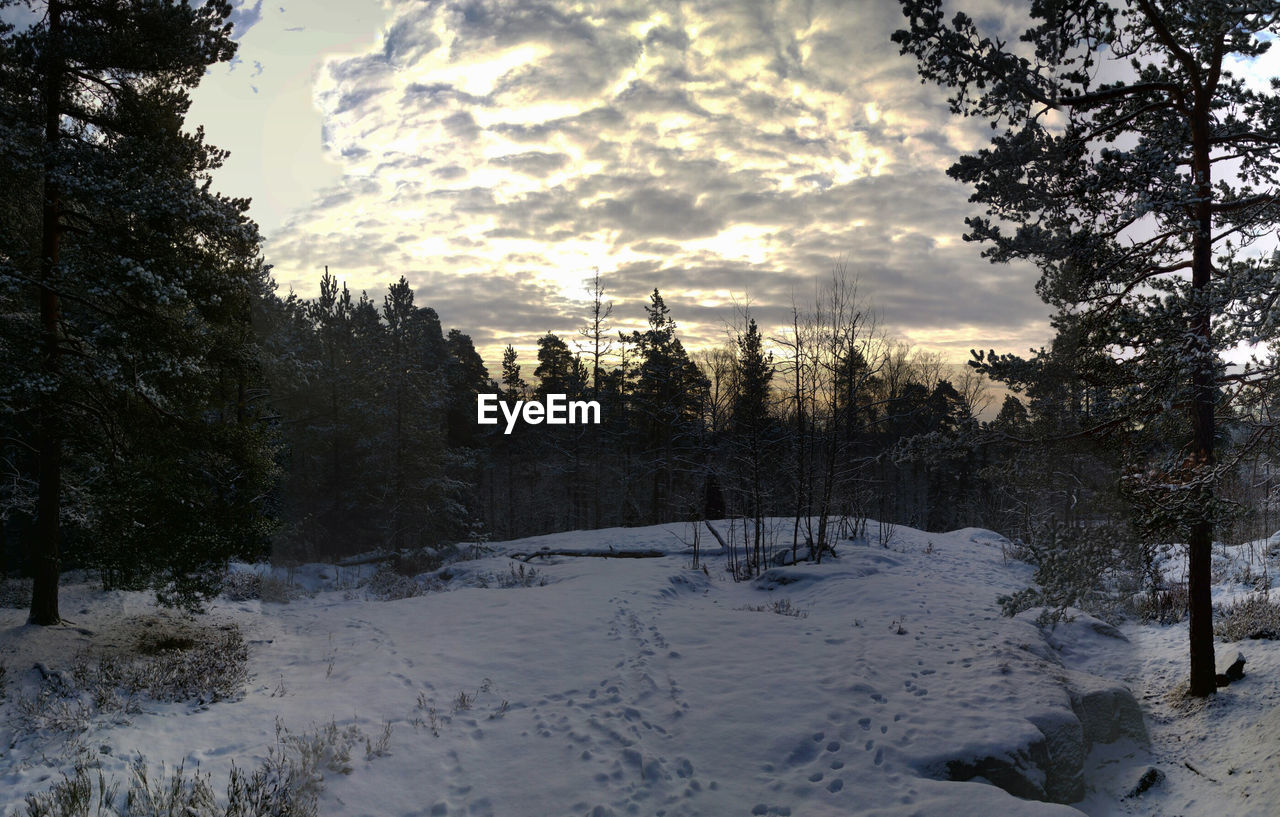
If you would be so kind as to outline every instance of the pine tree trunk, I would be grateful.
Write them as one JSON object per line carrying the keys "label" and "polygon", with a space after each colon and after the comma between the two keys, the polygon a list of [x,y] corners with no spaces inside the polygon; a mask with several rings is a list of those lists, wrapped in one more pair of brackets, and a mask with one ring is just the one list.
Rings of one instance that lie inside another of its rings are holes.
{"label": "pine tree trunk", "polygon": [[[1209,304],[1204,300],[1212,275],[1212,195],[1208,113],[1207,104],[1199,106],[1192,125],[1195,172],[1200,194],[1197,206],[1197,232],[1193,245],[1192,288],[1194,300],[1190,324],[1190,339],[1198,348],[1192,349],[1196,361],[1192,376],[1191,420],[1193,429],[1192,452],[1197,468],[1208,469],[1214,465],[1215,397],[1213,362],[1208,351],[1211,347],[1211,317]],[[1214,525],[1208,515],[1213,497],[1213,488],[1206,488],[1200,503],[1201,510],[1206,516],[1192,523],[1189,540],[1189,617],[1190,693],[1195,696],[1208,696],[1216,691],[1211,589],[1211,551]]]}
{"label": "pine tree trunk", "polygon": [[[41,286],[39,294],[42,333],[41,338],[42,367],[46,375],[56,377],[59,366],[58,297],[52,282],[59,256],[59,193],[53,178],[55,154],[60,133],[60,98],[62,75],[60,48],[61,28],[61,2],[50,0],[47,11],[49,38],[44,96],[46,157],[44,171],[41,248]],[[60,569],[59,531],[62,445],[57,407],[53,395],[43,395],[39,409],[37,455],[38,500],[33,551],[33,587],[29,624],[54,625],[60,622],[58,602],[58,580]]]}

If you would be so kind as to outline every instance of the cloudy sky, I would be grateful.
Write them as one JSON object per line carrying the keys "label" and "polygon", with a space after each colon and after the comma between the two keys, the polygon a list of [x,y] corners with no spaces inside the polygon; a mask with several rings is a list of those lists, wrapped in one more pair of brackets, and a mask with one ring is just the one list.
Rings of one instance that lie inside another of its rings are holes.
{"label": "cloudy sky", "polygon": [[210,141],[233,152],[217,183],[227,194],[250,196],[280,288],[314,296],[323,266],[379,298],[386,285],[403,274],[446,325],[470,333],[493,369],[508,341],[530,354],[537,336],[549,330],[569,337],[586,319],[584,280],[599,268],[620,329],[639,325],[648,293],[659,287],[690,346],[721,342],[736,305],[745,303],[766,328],[786,323],[793,299],[803,304],[842,259],[892,335],[960,362],[972,347],[1021,352],[1048,340],[1047,311],[1034,294],[1034,268],[991,265],[960,239],[969,193],[943,173],[960,153],[980,147],[990,132],[983,123],[952,119],[938,89],[919,84],[911,58],[899,56],[888,37],[904,20],[894,0],[600,0],[578,3],[559,0],[278,0],[241,2],[236,14],[240,51],[234,65],[217,67],[198,89],[189,122],[204,124]]}

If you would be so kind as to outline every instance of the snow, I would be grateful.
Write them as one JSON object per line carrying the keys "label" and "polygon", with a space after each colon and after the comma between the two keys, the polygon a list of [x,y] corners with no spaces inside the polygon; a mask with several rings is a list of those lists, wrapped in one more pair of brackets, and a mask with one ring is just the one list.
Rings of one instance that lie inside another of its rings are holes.
{"label": "snow", "polygon": [[[1169,693],[1185,675],[1186,625],[1112,628],[1083,614],[1045,634],[1030,615],[1002,617],[995,598],[1030,584],[1031,568],[1007,558],[1007,541],[987,530],[928,533],[896,526],[887,548],[841,541],[836,560],[772,568],[758,581],[733,582],[711,537],[702,532],[704,570],[691,567],[688,524],[558,534],[492,545],[492,555],[435,571],[432,592],[395,601],[375,601],[354,587],[374,569],[307,564],[288,577],[315,594],[286,604],[218,599],[210,608],[209,621],[239,624],[249,641],[251,679],[238,699],[206,703],[141,701],[140,713],[94,717],[74,742],[19,731],[13,713],[39,689],[41,671],[67,668],[76,652],[124,636],[139,618],[158,615],[145,595],[64,587],[64,609],[74,627],[28,628],[20,610],[0,610],[0,660],[9,670],[0,715],[0,814],[14,813],[27,793],[53,785],[83,748],[107,776],[127,780],[131,758],[143,754],[151,767],[200,769],[220,793],[232,764],[251,769],[277,744],[279,727],[295,735],[331,722],[375,738],[391,725],[388,753],[352,752],[348,773],[326,772],[320,810],[323,815],[804,815],[943,815],[1264,814],[1280,788],[1274,769],[1280,656],[1250,643],[1245,679],[1195,707]],[[505,556],[542,550],[664,551],[665,558],[533,558],[527,565]],[[1077,790],[1085,799],[1069,806],[1016,798],[987,778],[1028,795]],[[1140,796],[1122,799],[1151,765],[1168,777]],[[496,579],[521,566],[537,573],[530,586],[504,586]],[[1143,721],[1118,679],[1138,693],[1154,745],[1143,741]],[[790,521],[777,521],[777,541],[789,539]]]}

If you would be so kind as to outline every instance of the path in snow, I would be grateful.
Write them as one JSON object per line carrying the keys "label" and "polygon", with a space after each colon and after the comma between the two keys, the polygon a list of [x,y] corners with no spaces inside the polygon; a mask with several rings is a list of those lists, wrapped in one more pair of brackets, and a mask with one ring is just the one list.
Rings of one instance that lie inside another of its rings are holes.
{"label": "path in snow", "polygon": [[[1280,812],[1280,647],[1268,640],[1215,645],[1220,665],[1226,666],[1240,650],[1247,656],[1246,677],[1205,700],[1188,699],[1183,693],[1188,679],[1186,623],[1171,626],[1127,625],[1122,629],[1131,641],[1127,647],[1081,651],[1078,660],[1093,672],[1122,679],[1131,687],[1143,708],[1152,743],[1148,750],[1126,743],[1094,749],[1089,776],[1093,792],[1079,807],[1091,815],[1180,815],[1188,817],[1273,817]],[[1151,766],[1159,770],[1165,778],[1141,796],[1123,799]]]}
{"label": "path in snow", "polygon": [[[330,721],[373,735],[391,725],[390,755],[370,759],[353,751],[350,774],[328,774],[321,814],[388,817],[542,817],[552,815],[697,817],[867,815],[967,816],[1080,815],[1074,808],[1021,800],[987,783],[945,781],[947,762],[1019,757],[1045,737],[1035,724],[1070,719],[1059,660],[1032,623],[1000,616],[994,598],[1028,583],[1028,568],[1006,560],[998,536],[978,530],[931,535],[899,527],[891,549],[842,542],[838,561],[774,569],[760,582],[732,583],[718,558],[708,559],[709,571],[692,570],[675,536],[681,525],[565,534],[498,545],[502,549],[674,549],[663,559],[556,558],[535,566],[546,586],[475,587],[477,573],[506,573],[512,563],[501,556],[451,567],[450,590],[391,602],[348,598],[338,589],[287,604],[218,601],[214,614],[240,622],[250,640],[253,678],[243,699],[206,706],[149,703],[126,725],[95,723],[84,739],[104,773],[124,777],[132,754],[209,773],[219,788],[233,762],[244,768],[259,762],[274,742],[276,719],[293,734]],[[0,755],[0,813],[19,803],[23,793],[47,787],[67,765],[27,739]],[[101,600],[86,594],[83,619],[92,627],[96,610],[146,608],[144,597],[120,593]],[[17,642],[22,612],[0,611],[0,654]],[[32,673],[16,666],[8,706],[38,683]],[[332,569],[315,565],[300,573],[319,587],[333,587]],[[805,617],[769,611],[782,599]]]}

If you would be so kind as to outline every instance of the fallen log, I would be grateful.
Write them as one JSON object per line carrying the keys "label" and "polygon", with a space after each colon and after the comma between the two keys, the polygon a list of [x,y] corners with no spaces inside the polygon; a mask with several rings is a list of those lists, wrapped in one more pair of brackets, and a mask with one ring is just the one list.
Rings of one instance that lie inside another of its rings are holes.
{"label": "fallen log", "polygon": [[656,550],[634,551],[596,550],[584,550],[576,551],[545,549],[529,553],[514,553],[508,554],[510,558],[519,559],[527,563],[537,557],[563,556],[574,557],[623,558],[659,558],[669,555],[665,552]]}
{"label": "fallen log", "polygon": [[721,535],[711,524],[710,520],[704,520],[704,523],[707,528],[720,545],[723,553],[729,553],[730,549],[727,543]]}
{"label": "fallen log", "polygon": [[335,565],[339,567],[352,567],[384,562],[391,561],[399,557],[399,553],[391,552],[393,553],[379,553],[365,556],[349,557],[336,561]]}

